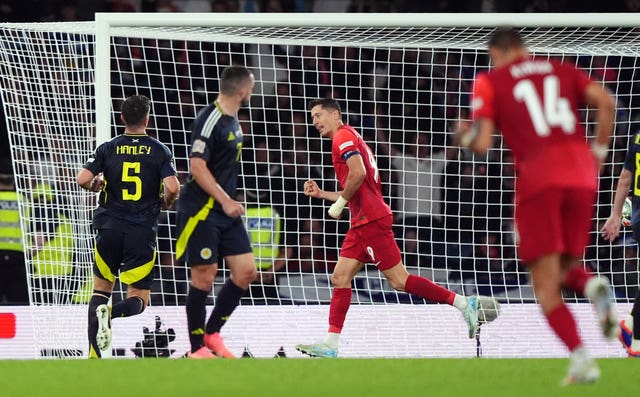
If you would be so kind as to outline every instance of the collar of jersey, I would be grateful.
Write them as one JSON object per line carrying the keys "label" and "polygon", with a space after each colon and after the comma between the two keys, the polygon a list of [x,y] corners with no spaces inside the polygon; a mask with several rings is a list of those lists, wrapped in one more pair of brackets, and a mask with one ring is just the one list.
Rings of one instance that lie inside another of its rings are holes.
{"label": "collar of jersey", "polygon": [[146,134],[133,134],[125,133],[122,135],[130,137],[144,137],[149,135],[145,133]]}
{"label": "collar of jersey", "polygon": [[220,111],[223,116],[224,116],[228,115],[226,113],[219,104],[217,100],[213,102],[215,103],[214,104],[216,108]]}

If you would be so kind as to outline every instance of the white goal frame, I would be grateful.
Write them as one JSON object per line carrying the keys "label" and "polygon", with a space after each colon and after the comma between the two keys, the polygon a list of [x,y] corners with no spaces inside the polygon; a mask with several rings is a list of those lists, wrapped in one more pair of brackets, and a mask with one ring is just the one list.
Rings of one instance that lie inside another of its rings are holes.
{"label": "white goal frame", "polygon": [[[334,26],[351,27],[457,27],[461,26],[478,27],[509,25],[520,27],[591,27],[610,26],[612,21],[616,27],[629,27],[640,26],[640,14],[630,13],[583,13],[577,14],[555,13],[499,13],[495,14],[449,13],[427,14],[411,13],[393,14],[377,13],[362,14],[326,13],[210,13],[95,13],[95,46],[96,68],[95,75],[97,144],[109,140],[110,124],[111,100],[109,96],[100,94],[109,92],[110,76],[110,36],[117,28],[141,26],[150,27],[170,26],[193,27],[205,26],[254,27],[266,26],[275,27],[330,27]],[[285,39],[269,39],[257,40],[253,37],[250,42],[261,44],[299,44],[299,42]],[[411,47],[411,43],[401,42],[403,46]]]}
{"label": "white goal frame", "polygon": [[[254,13],[203,14],[193,13],[151,13],[142,15],[127,13],[96,13],[96,37],[96,106],[97,144],[111,138],[104,135],[110,133],[111,98],[99,93],[109,93],[110,75],[110,36],[120,28],[139,26],[186,26],[193,27],[204,26],[257,27],[263,26],[278,27],[395,27],[399,28],[422,27],[482,27],[508,25],[516,27],[603,27],[613,23],[617,27],[633,27],[640,26],[640,14],[596,13],[572,14],[559,13],[521,14],[511,13],[489,14],[454,13],[430,14],[384,14],[380,13],[364,14],[303,14],[281,13],[270,14]],[[296,41],[280,38],[275,40],[270,38],[258,39],[251,37],[251,42],[259,44],[300,44]],[[590,309],[584,303],[575,305],[581,325],[587,322],[585,317],[591,317]],[[616,355],[616,350],[609,344],[603,343],[596,348],[598,355]],[[545,321],[535,315],[535,309],[524,304],[533,321]],[[551,333],[544,333],[549,340],[549,345],[558,345]],[[397,43],[405,47],[419,46],[404,41]],[[482,37],[478,42],[482,45],[486,45],[486,38]],[[326,45],[321,40],[307,44]],[[388,46],[393,42],[385,41],[382,45]],[[368,46],[376,46],[376,43],[367,42]],[[535,51],[535,44],[530,44],[530,48]],[[457,43],[452,42],[450,47],[455,48]]]}

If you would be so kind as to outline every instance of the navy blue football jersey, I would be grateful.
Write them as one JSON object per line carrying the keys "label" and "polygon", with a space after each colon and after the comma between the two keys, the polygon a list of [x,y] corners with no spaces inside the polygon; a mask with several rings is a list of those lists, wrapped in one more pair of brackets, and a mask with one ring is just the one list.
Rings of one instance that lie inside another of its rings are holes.
{"label": "navy blue football jersey", "polygon": [[[215,102],[199,112],[194,122],[192,131],[190,157],[198,157],[205,160],[209,169],[219,185],[231,198],[235,198],[238,182],[242,144],[242,132],[238,121],[236,117],[225,114],[218,104]],[[181,192],[181,197],[178,204],[179,211],[193,216],[206,205],[210,198],[209,194],[203,190],[193,178],[190,173],[187,181]],[[222,211],[220,204],[214,201],[213,210]]]}
{"label": "navy blue football jersey", "polygon": [[94,211],[93,224],[94,228],[100,229],[121,227],[123,223],[132,223],[138,225],[155,227],[157,223],[157,217],[161,209],[160,197],[163,179],[176,174],[173,157],[169,149],[156,139],[145,134],[134,135],[126,133],[100,145],[91,157],[83,166],[95,175],[103,172],[105,185],[99,196],[99,207]]}

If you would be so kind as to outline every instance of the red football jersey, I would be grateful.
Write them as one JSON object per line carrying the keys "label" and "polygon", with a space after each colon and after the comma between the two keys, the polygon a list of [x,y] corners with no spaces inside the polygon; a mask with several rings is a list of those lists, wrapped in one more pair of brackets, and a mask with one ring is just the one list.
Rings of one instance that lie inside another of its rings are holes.
{"label": "red football jersey", "polygon": [[512,63],[478,76],[474,83],[472,101],[472,119],[490,118],[503,135],[505,143],[513,153],[517,176],[517,199],[521,200],[551,187],[597,188],[597,173],[595,160],[585,139],[585,131],[580,121],[578,109],[584,102],[586,87],[591,81],[585,73],[570,65],[553,61],[532,59],[520,59]]}
{"label": "red football jersey", "polygon": [[391,214],[390,208],[384,200],[381,191],[381,182],[375,158],[371,150],[357,131],[350,126],[345,124],[340,127],[334,136],[332,142],[332,160],[339,183],[344,188],[349,170],[346,163],[347,159],[353,155],[361,155],[366,171],[366,177],[358,189],[348,202],[348,206],[351,213],[351,227],[359,226]]}

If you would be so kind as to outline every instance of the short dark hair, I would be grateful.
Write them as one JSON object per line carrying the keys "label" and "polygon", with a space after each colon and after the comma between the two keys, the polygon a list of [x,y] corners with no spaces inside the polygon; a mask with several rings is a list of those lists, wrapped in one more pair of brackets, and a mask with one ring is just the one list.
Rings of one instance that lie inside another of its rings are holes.
{"label": "short dark hair", "polygon": [[501,50],[507,50],[524,46],[524,42],[519,32],[513,28],[505,26],[497,28],[491,35],[488,42],[488,48],[497,48]]}
{"label": "short dark hair", "polygon": [[331,98],[321,98],[319,99],[315,99],[310,101],[308,105],[308,109],[310,110],[319,105],[324,109],[329,110],[334,110],[338,111],[339,114],[341,114],[341,108],[339,104],[335,99]]}
{"label": "short dark hair", "polygon": [[220,78],[220,93],[227,95],[234,95],[241,89],[244,84],[250,81],[252,74],[247,67],[241,66],[233,65],[224,69]]}
{"label": "short dark hair", "polygon": [[127,126],[134,126],[141,125],[148,114],[150,110],[150,99],[143,95],[134,95],[125,99],[121,106],[121,114]]}

